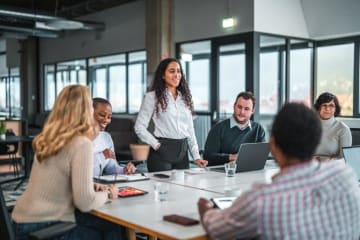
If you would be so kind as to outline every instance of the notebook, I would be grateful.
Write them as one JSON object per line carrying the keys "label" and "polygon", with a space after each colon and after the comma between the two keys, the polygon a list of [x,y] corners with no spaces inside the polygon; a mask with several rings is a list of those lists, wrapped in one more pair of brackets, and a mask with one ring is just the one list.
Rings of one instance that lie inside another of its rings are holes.
{"label": "notebook", "polygon": [[141,174],[131,174],[129,175],[110,175],[100,176],[94,177],[94,181],[99,183],[108,184],[124,182],[131,182],[138,181],[149,180],[150,178]]}
{"label": "notebook", "polygon": [[351,147],[343,147],[342,150],[345,162],[354,169],[355,172],[359,181],[360,181],[360,146],[353,146]]}
{"label": "notebook", "polygon": [[[259,170],[263,169],[264,167],[270,151],[268,143],[260,142],[262,143],[245,143],[241,144],[238,153],[237,160],[236,158],[237,165],[236,172],[241,172]],[[216,167],[208,168],[212,171],[226,172],[225,171],[224,165],[220,167]]]}

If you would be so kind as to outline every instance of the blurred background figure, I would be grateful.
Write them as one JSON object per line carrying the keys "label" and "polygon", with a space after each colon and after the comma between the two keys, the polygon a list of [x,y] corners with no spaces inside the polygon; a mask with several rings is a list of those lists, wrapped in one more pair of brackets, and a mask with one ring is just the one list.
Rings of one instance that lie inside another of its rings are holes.
{"label": "blurred background figure", "polygon": [[341,109],[339,102],[336,96],[328,92],[323,92],[325,93],[320,94],[315,103],[314,106],[316,110],[319,114],[321,120],[323,131],[321,140],[315,154],[319,159],[323,159],[323,157],[327,159],[342,156],[342,147],[348,147],[352,145],[352,137],[351,132],[348,126],[344,123],[334,118],[340,115]]}

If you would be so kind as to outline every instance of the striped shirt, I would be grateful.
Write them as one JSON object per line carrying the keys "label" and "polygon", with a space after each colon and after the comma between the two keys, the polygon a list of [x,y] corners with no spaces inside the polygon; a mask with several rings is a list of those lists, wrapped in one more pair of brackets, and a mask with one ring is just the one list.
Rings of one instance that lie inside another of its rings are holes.
{"label": "striped shirt", "polygon": [[205,213],[203,220],[203,224],[206,230],[213,239],[221,239],[259,237],[261,239],[345,239],[359,239],[360,233],[360,191],[354,171],[342,162],[336,161],[323,162],[311,161],[306,163],[296,165],[283,169],[274,177],[271,184],[254,185],[252,189],[242,194],[229,209],[221,210],[210,210]]}

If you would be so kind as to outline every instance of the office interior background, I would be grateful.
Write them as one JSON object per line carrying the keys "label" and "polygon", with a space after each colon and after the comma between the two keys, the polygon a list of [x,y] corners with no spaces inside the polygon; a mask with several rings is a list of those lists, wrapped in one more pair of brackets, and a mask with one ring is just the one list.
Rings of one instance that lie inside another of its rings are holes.
{"label": "office interior background", "polygon": [[[192,93],[195,109],[195,126],[200,148],[204,146],[206,135],[212,124],[232,114],[234,99],[239,92],[246,90],[254,92],[257,100],[254,120],[259,121],[269,130],[273,117],[285,101],[301,101],[311,106],[317,96],[326,90],[338,96],[342,109],[341,116],[351,128],[360,128],[357,119],[360,115],[359,102],[359,87],[360,1],[355,0],[165,0],[51,1],[20,1],[10,0],[1,2],[0,9],[0,115],[4,117],[26,119],[27,124],[34,123],[36,115],[51,111],[55,98],[64,86],[76,83],[88,85],[93,97],[105,97],[112,103],[114,116],[135,117],[140,107],[141,101],[151,82],[154,71],[161,58],[172,56],[181,60]],[[46,11],[46,16],[53,16],[55,20],[74,19],[80,29],[70,30],[53,30],[48,20],[38,17]],[[234,26],[226,28],[222,26],[224,18],[234,18]],[[20,15],[25,12],[30,15],[26,17]],[[10,15],[9,10],[19,13]]]}

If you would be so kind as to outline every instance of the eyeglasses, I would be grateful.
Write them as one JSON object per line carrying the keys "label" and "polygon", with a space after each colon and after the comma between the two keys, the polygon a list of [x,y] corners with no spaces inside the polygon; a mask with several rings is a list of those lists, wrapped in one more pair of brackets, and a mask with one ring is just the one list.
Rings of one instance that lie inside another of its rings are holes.
{"label": "eyeglasses", "polygon": [[336,107],[335,104],[321,104],[321,108],[327,109],[325,108],[334,109]]}

